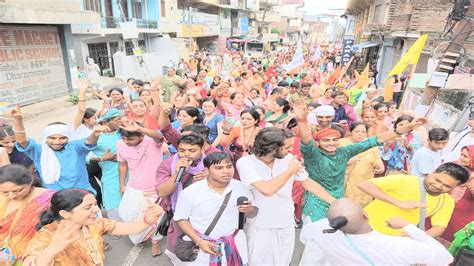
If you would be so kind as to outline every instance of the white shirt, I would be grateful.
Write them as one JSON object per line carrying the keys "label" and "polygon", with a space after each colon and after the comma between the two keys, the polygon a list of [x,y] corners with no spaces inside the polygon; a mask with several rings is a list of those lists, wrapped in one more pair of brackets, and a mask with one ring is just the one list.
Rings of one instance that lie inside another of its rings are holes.
{"label": "white shirt", "polygon": [[308,177],[308,173],[304,170],[290,178],[280,190],[270,197],[265,196],[258,190],[251,185],[259,180],[267,181],[280,175],[288,169],[289,163],[293,156],[289,154],[284,159],[275,159],[272,170],[254,155],[247,155],[238,160],[236,166],[239,172],[242,183],[249,189],[254,199],[254,204],[259,210],[254,222],[257,227],[264,228],[286,228],[294,225],[294,203],[292,197],[292,187],[294,180],[303,181]]}
{"label": "white shirt", "polygon": [[[237,199],[242,196],[246,197],[251,201],[253,201],[242,183],[238,180],[232,179],[228,187],[220,194],[209,188],[206,178],[193,184],[182,191],[178,199],[173,219],[176,221],[189,219],[191,224],[194,229],[203,234],[211,223],[223,202],[226,194],[232,190],[232,193],[226,208],[216,225],[208,237],[213,239],[217,239],[221,237],[232,235],[238,227],[239,212],[237,206]],[[245,264],[248,260],[246,239],[244,233],[241,229],[235,238],[235,242],[241,257]],[[209,262],[209,255],[202,252],[199,253],[198,258],[200,262]],[[223,262],[227,261],[224,256]],[[220,251],[225,254],[223,250]]]}
{"label": "white shirt", "polygon": [[474,138],[470,136],[472,135],[469,133],[471,132],[471,128],[462,131],[455,135],[450,136],[449,142],[445,148],[442,152],[442,158],[444,162],[454,162],[459,160],[461,153],[462,148],[469,145],[473,145],[474,143]]}
{"label": "white shirt", "polygon": [[[71,136],[70,140],[75,140],[87,138],[93,133],[93,130],[88,128],[82,124],[75,130],[73,130]],[[72,125],[71,128],[72,130]]]}
{"label": "white shirt", "polygon": [[411,174],[417,176],[422,177],[433,172],[441,163],[441,151],[433,151],[427,147],[423,146],[415,152],[411,164]]}
{"label": "white shirt", "polygon": [[370,265],[349,243],[347,236],[351,239],[353,244],[375,265],[407,265],[416,264],[439,265],[449,265],[453,260],[451,254],[437,241],[413,225],[408,225],[403,229],[410,237],[389,236],[381,234],[374,230],[370,233],[357,235],[345,234],[339,230],[334,233],[323,233],[323,229],[330,229],[329,223],[327,219],[323,219],[316,222],[304,226],[301,235],[301,240],[305,243],[309,240],[317,244],[316,247],[321,249],[323,255],[316,265],[355,265]]}

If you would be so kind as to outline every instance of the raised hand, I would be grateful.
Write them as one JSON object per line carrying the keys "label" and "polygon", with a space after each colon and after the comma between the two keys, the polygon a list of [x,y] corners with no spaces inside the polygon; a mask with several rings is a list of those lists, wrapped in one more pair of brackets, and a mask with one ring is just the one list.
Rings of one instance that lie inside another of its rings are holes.
{"label": "raised hand", "polygon": [[416,129],[422,125],[426,123],[427,123],[427,119],[423,117],[419,117],[421,118],[416,118],[414,119],[408,124],[404,126],[397,126],[397,131],[400,133],[405,134],[411,131]]}
{"label": "raised hand", "polygon": [[161,112],[162,112],[168,115],[170,114],[173,108],[173,107],[170,103],[166,102],[162,102],[160,108],[161,106]]}
{"label": "raised hand", "polygon": [[108,126],[102,125],[97,125],[95,126],[94,126],[93,130],[93,134],[96,136],[98,136],[104,132],[110,131],[110,128]]}
{"label": "raised hand", "polygon": [[87,90],[89,86],[89,82],[85,79],[80,79],[76,82],[77,88],[78,86],[79,91],[83,91],[83,92],[87,91]]}
{"label": "raised hand", "polygon": [[80,235],[79,234],[73,235],[80,229],[70,221],[66,220],[59,221],[59,223],[55,233],[51,239],[48,249],[54,254],[57,254],[64,250],[68,245],[75,241],[79,239]]}
{"label": "raised hand", "polygon": [[308,111],[304,99],[297,99],[294,101],[293,108],[293,113],[296,117],[299,120],[307,118]]}
{"label": "raised hand", "polygon": [[18,104],[8,112],[11,117],[14,118],[21,118],[23,115],[21,111],[20,105]]}
{"label": "raised hand", "polygon": [[150,85],[150,90],[159,90],[160,88],[161,81],[162,79],[162,75],[157,75]]}
{"label": "raised hand", "polygon": [[140,130],[141,128],[136,122],[128,119],[129,118],[124,117],[120,120],[122,121],[122,126],[119,127],[127,131],[135,132]]}

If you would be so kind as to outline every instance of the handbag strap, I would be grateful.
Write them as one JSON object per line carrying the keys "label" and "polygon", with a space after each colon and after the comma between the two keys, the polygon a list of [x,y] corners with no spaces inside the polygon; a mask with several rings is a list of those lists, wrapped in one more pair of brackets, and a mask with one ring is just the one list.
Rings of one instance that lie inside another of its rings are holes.
{"label": "handbag strap", "polygon": [[347,241],[349,245],[353,250],[356,253],[362,258],[371,266],[375,266],[375,265],[365,253],[354,243],[352,239],[349,235],[345,234],[346,238]]}
{"label": "handbag strap", "polygon": [[423,177],[419,177],[419,181],[420,199],[420,203],[422,206],[421,205],[420,208],[420,215],[419,219],[418,228],[424,231],[425,229],[426,208],[427,207],[421,207],[424,206],[426,206],[426,190],[424,184],[424,179]]}
{"label": "handbag strap", "polygon": [[218,221],[222,215],[229,201],[230,197],[232,193],[232,189],[231,191],[227,193],[222,204],[221,205],[216,215],[209,226],[206,230],[204,234],[204,235],[209,236],[209,235],[212,231],[216,225]]}

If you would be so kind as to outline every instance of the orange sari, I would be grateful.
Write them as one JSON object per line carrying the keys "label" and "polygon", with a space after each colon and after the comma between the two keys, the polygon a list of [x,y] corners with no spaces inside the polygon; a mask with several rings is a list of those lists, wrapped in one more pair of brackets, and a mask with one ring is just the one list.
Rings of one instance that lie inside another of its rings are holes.
{"label": "orange sari", "polygon": [[0,217],[3,217],[0,222],[0,247],[4,245],[5,240],[8,236],[10,234],[8,245],[15,257],[18,258],[22,256],[29,242],[35,235],[36,231],[35,227],[39,222],[39,215],[45,210],[49,208],[51,198],[55,191],[47,190],[38,196],[30,201],[26,207],[22,210],[20,215],[11,229],[12,223],[17,213],[18,209],[5,216],[5,214],[9,201],[6,197],[0,195]]}
{"label": "orange sari", "polygon": [[[54,257],[52,265],[57,266],[67,266],[72,265],[91,266],[104,265],[105,258],[104,247],[104,239],[103,235],[112,233],[115,228],[116,222],[112,220],[104,218],[95,220],[97,221],[93,224],[89,225],[83,227],[83,233],[87,246],[85,246],[77,240],[68,245],[64,250],[59,253]],[[40,229],[29,244],[25,252],[25,263],[27,264],[32,261],[47,248],[58,227],[59,223],[60,222],[56,221],[51,224],[49,224]]]}

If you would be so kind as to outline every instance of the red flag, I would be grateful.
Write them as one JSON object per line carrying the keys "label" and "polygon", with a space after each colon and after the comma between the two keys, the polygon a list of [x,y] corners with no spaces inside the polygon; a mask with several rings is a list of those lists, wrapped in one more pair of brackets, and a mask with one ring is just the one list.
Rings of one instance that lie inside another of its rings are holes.
{"label": "red flag", "polygon": [[340,64],[339,67],[336,68],[332,73],[328,79],[327,83],[329,84],[327,85],[334,85],[334,84],[339,77],[342,71],[342,67]]}

